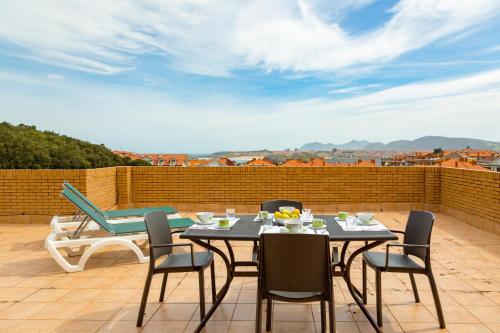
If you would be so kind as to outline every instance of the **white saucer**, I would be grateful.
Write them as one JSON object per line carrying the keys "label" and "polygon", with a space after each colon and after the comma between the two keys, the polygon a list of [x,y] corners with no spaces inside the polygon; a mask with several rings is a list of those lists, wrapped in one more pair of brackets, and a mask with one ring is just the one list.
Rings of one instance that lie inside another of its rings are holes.
{"label": "white saucer", "polygon": [[356,225],[361,226],[371,226],[378,225],[378,222],[375,220],[370,221],[369,223],[365,223],[359,220],[355,221]]}
{"label": "white saucer", "polygon": [[202,225],[212,225],[216,222],[213,221],[213,222],[206,223],[199,220],[198,220],[193,221],[197,224]]}

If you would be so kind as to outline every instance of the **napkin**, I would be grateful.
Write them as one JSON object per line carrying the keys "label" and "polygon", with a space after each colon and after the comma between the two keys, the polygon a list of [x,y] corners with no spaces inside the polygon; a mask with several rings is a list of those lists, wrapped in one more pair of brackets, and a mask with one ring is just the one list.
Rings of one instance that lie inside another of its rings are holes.
{"label": "napkin", "polygon": [[364,225],[359,223],[359,219],[353,218],[354,217],[350,217],[348,218],[349,224],[349,228],[347,228],[346,223],[347,225],[347,221],[343,221],[336,218],[337,223],[346,231],[382,231],[389,230],[380,222],[375,220],[373,221],[377,223],[376,224],[370,225]]}
{"label": "napkin", "polygon": [[[258,234],[267,233],[290,233],[285,227],[279,226],[273,226],[268,228],[264,228],[264,226],[261,226]],[[317,230],[304,226],[301,231],[300,234],[329,234],[327,230],[325,229],[319,229]]]}

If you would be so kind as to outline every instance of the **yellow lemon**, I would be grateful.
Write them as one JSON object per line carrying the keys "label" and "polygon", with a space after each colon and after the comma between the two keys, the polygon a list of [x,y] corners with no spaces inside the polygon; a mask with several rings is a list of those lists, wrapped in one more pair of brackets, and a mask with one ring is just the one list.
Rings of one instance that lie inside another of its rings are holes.
{"label": "yellow lemon", "polygon": [[296,216],[300,215],[300,213],[299,209],[294,209],[292,212],[293,215],[298,215]]}

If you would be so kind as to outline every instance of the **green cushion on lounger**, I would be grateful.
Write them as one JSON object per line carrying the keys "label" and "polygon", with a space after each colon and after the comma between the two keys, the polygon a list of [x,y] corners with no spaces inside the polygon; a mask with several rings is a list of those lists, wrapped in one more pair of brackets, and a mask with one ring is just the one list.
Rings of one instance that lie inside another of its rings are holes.
{"label": "green cushion on lounger", "polygon": [[135,209],[115,210],[107,211],[103,211],[103,214],[110,218],[118,217],[137,216],[143,216],[145,213],[155,211],[164,211],[167,213],[176,213],[176,210],[172,208],[167,206],[162,206],[164,207],[149,207]]}
{"label": "green cushion on lounger", "polygon": [[[146,227],[144,222],[128,222],[126,223],[113,223],[110,228],[114,234],[136,233],[139,232],[146,232]],[[170,219],[169,224],[171,229],[181,228],[185,228],[190,226],[194,224],[193,220],[189,218],[180,218],[176,219]]]}
{"label": "green cushion on lounger", "polygon": [[171,229],[180,228],[184,228],[189,227],[194,224],[194,221],[192,219],[188,218],[179,218],[177,219],[169,219],[169,224]]}

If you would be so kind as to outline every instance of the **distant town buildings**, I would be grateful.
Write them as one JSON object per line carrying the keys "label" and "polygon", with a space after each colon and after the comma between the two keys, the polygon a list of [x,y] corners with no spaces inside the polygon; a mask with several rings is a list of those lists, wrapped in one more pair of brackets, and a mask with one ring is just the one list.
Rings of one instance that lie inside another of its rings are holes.
{"label": "distant town buildings", "polygon": [[[234,159],[230,153],[222,157],[195,157],[189,158],[187,154],[141,154],[125,151],[114,151],[114,153],[123,157],[128,157],[134,160],[141,159],[148,162],[153,166],[178,167],[223,167],[246,166],[273,167],[304,167],[327,166],[340,166],[344,167],[357,166],[366,167],[389,166],[435,166],[479,170],[490,170],[500,172],[500,152],[491,150],[476,150],[468,148],[460,150],[445,150],[437,149],[433,151],[392,152],[382,151],[344,151],[335,149],[331,152],[301,152],[310,155],[293,155],[298,152],[285,151],[273,152],[266,151],[261,154],[245,155],[241,152],[235,153]],[[264,153],[282,154],[282,159],[278,161],[265,158]],[[300,158],[292,158],[296,156]]]}

